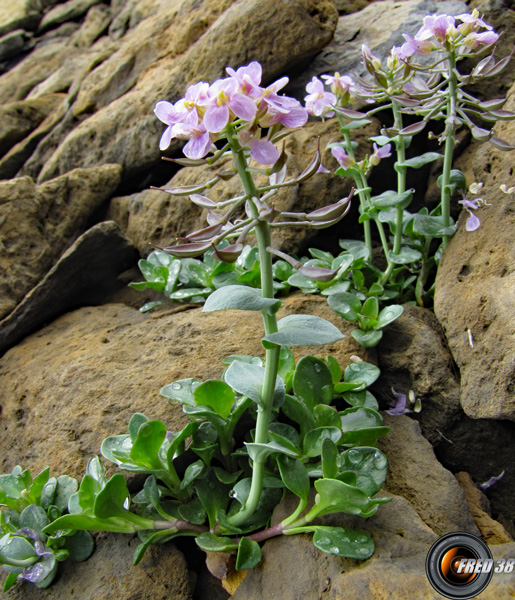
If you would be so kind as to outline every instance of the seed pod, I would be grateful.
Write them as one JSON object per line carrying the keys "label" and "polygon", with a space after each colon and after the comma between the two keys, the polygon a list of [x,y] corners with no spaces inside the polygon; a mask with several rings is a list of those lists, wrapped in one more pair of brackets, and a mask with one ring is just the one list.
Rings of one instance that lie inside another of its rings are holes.
{"label": "seed pod", "polygon": [[222,249],[218,249],[213,246],[215,256],[221,261],[227,263],[231,263],[235,262],[240,255],[244,247],[242,243],[237,243],[228,246]]}
{"label": "seed pod", "polygon": [[299,273],[305,277],[312,280],[322,282],[327,282],[331,281],[335,277],[339,270],[334,270],[321,267],[315,267],[303,266],[298,269]]}
{"label": "seed pod", "polygon": [[189,258],[199,256],[209,249],[211,246],[211,241],[205,242],[183,244],[172,246],[165,247],[153,246],[169,254],[178,258]]}

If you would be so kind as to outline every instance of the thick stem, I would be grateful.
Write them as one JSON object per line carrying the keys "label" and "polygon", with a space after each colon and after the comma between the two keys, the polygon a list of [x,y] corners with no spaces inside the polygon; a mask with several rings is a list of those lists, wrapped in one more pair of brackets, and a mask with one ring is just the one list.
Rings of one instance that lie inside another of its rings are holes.
{"label": "thick stem", "polygon": [[[450,49],[448,58],[449,68],[447,113],[445,136],[444,162],[443,167],[441,191],[441,214],[444,227],[450,226],[450,204],[451,192],[449,187],[454,147],[456,125],[455,120],[456,116],[457,90],[456,60],[454,50]],[[443,246],[446,247],[448,240],[448,236],[443,236]]]}
{"label": "thick stem", "polygon": [[[277,346],[272,349],[266,350],[265,363],[265,372],[260,404],[258,408],[255,435],[255,442],[264,444],[268,443],[268,430],[271,417],[281,347]],[[270,225],[264,220],[258,220],[255,229],[259,252],[262,297],[267,298],[274,298],[272,256],[266,249],[271,244]],[[246,158],[233,129],[229,125],[227,129],[227,139],[235,160],[236,166],[245,191],[249,198],[249,210],[253,219],[259,219],[259,211],[252,199],[260,197],[252,177],[247,168]],[[244,507],[237,513],[228,519],[231,524],[237,526],[244,524],[256,510],[263,487],[264,471],[266,456],[256,458],[253,464],[252,480],[250,492]],[[262,314],[266,336],[277,331],[277,320],[274,312],[263,310]]]}

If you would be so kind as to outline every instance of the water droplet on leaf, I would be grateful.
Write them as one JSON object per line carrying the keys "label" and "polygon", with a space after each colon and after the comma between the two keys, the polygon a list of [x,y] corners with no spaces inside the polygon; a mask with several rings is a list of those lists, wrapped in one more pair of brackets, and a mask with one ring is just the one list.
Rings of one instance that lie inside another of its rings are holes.
{"label": "water droplet on leaf", "polygon": [[180,383],[176,382],[175,381],[172,385],[172,389],[177,390],[181,389],[182,385]]}
{"label": "water droplet on leaf", "polygon": [[362,454],[357,450],[349,450],[347,454],[349,461],[354,464],[359,464],[362,460]]}

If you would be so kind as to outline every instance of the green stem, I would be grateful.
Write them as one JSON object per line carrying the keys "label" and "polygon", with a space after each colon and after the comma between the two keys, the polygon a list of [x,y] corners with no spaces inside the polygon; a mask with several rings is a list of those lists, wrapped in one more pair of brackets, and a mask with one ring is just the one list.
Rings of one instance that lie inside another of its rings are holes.
{"label": "green stem", "polygon": [[[441,213],[444,228],[450,226],[450,205],[451,191],[449,186],[454,147],[455,135],[455,124],[457,97],[457,78],[455,70],[456,66],[456,57],[453,49],[450,49],[448,58],[449,68],[447,114],[445,136],[444,162],[443,167],[441,191]],[[443,236],[443,247],[447,245],[449,236]]]}
{"label": "green stem", "polygon": [[[406,188],[406,175],[407,167],[397,165],[403,165],[405,161],[405,140],[403,136],[398,135],[395,140],[397,159],[396,169],[397,175],[397,191],[399,195],[404,192]],[[396,205],[396,210],[395,233],[393,247],[393,254],[399,254],[401,248],[404,210],[400,205]],[[403,126],[402,114],[396,101],[392,100],[392,109],[394,117],[394,127],[400,130]],[[382,281],[384,283],[388,282],[394,267],[394,263],[390,262],[383,276]]]}
{"label": "green stem", "polygon": [[[344,137],[345,144],[348,155],[355,161],[355,156],[349,131],[346,127],[343,118],[339,115],[338,115],[341,131]],[[366,221],[363,223],[364,233],[364,238],[365,244],[369,251],[369,262],[372,262],[372,242],[370,221]],[[359,191],[358,194],[362,210],[364,210],[367,206],[366,196],[363,191]],[[354,178],[357,188],[367,188],[367,182],[361,182]]]}
{"label": "green stem", "polygon": [[[249,208],[252,218],[257,220],[255,231],[259,252],[261,279],[261,291],[264,298],[274,298],[272,262],[272,256],[266,249],[271,244],[270,227],[267,221],[259,219],[259,211],[252,199],[259,198],[259,193],[251,175],[247,169],[247,162],[242,148],[236,136],[233,128],[229,125],[227,129],[227,139],[235,160],[237,170],[245,191],[249,198]],[[265,362],[265,372],[260,404],[258,408],[255,435],[255,442],[264,444],[268,443],[268,431],[271,418],[280,351],[280,345],[266,351]],[[257,507],[263,487],[264,470],[266,457],[257,457],[253,464],[252,479],[249,495],[244,507],[237,513],[228,519],[233,526],[241,525],[252,516]],[[277,320],[274,312],[262,311],[263,322],[266,335],[277,332]]]}

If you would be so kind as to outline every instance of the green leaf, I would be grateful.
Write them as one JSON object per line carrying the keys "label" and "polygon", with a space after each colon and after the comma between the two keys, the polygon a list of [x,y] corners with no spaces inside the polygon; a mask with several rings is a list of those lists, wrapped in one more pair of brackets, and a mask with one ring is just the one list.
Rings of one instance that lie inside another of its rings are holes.
{"label": "green leaf", "polygon": [[290,388],[295,368],[295,361],[294,356],[292,352],[289,348],[285,347],[281,347],[280,352],[279,362],[278,369],[278,375],[282,378],[285,383],[286,390]]}
{"label": "green leaf", "polygon": [[417,250],[405,246],[401,248],[398,254],[393,253],[391,250],[388,255],[390,261],[395,264],[411,264],[418,261],[422,259],[422,253]]}
{"label": "green leaf", "polygon": [[194,462],[189,464],[185,471],[183,479],[181,483],[181,489],[185,489],[196,479],[201,475],[205,467],[204,463],[200,460]]}
{"label": "green leaf", "polygon": [[304,434],[315,426],[314,418],[311,412],[301,400],[293,396],[286,394],[284,402],[282,406],[282,412],[289,418],[300,425],[301,432]]}
{"label": "green leaf", "polygon": [[301,273],[295,272],[288,278],[287,283],[292,286],[299,288],[305,292],[309,293],[318,291],[318,286],[314,281],[303,276]]}
{"label": "green leaf", "polygon": [[217,536],[209,532],[205,532],[196,537],[195,540],[198,546],[206,552],[231,552],[237,549],[238,544],[231,539],[226,537]]}
{"label": "green leaf", "polygon": [[340,427],[340,422],[339,418],[338,413],[334,407],[327,405],[323,404],[319,404],[314,407],[313,412],[315,419],[315,423],[316,427]]}
{"label": "green leaf", "polygon": [[30,505],[22,511],[20,518],[20,527],[25,528],[29,528],[41,534],[43,529],[49,522],[46,512],[39,506],[34,505]]}
{"label": "green leaf", "polygon": [[230,309],[256,311],[267,310],[277,311],[281,304],[281,300],[270,298],[263,298],[259,289],[238,285],[228,285],[215,290],[209,297],[203,307],[202,312],[207,312]]}
{"label": "green leaf", "polygon": [[313,543],[319,549],[327,553],[347,558],[362,560],[366,559],[373,555],[375,548],[374,542],[371,536],[368,532],[357,530],[352,530],[340,527],[336,527],[318,526],[313,537]]}
{"label": "green leaf", "polygon": [[131,442],[134,443],[137,437],[138,432],[141,425],[149,421],[149,420],[144,414],[140,413],[135,413],[131,418],[129,424],[129,434]]}
{"label": "green leaf", "polygon": [[379,195],[371,198],[372,205],[376,208],[383,209],[400,206],[403,209],[407,208],[411,202],[414,190],[410,189],[400,194],[391,190],[386,191]]}
{"label": "green leaf", "polygon": [[82,562],[89,558],[94,550],[95,544],[91,535],[86,531],[77,531],[75,534],[66,538],[65,546],[69,553],[70,558],[75,562]]}
{"label": "green leaf", "polygon": [[3,591],[4,593],[6,592],[17,583],[18,579],[18,575],[15,573],[10,572],[7,576],[4,583]]}
{"label": "green leaf", "polygon": [[346,320],[350,321],[354,321],[358,319],[358,315],[361,310],[361,303],[355,295],[347,292],[333,294],[328,297],[328,304],[337,314]]}
{"label": "green leaf", "polygon": [[352,406],[363,407],[371,408],[378,411],[378,403],[374,396],[367,389],[362,391],[349,391],[343,394],[345,401]]}
{"label": "green leaf", "polygon": [[310,489],[310,479],[305,466],[298,458],[288,456],[280,453],[276,458],[283,483],[287,488],[289,490],[300,498],[305,502],[307,501]]}
{"label": "green leaf", "polygon": [[42,491],[44,486],[47,482],[49,478],[49,469],[48,467],[45,469],[34,478],[25,495],[26,501],[31,504],[40,504],[40,500]]}
{"label": "green leaf", "polygon": [[344,338],[343,334],[331,323],[319,317],[311,315],[289,315],[278,321],[278,332],[270,334],[264,337],[262,342],[265,347],[273,347],[273,345],[283,345],[287,346],[320,345],[334,342]]}
{"label": "green leaf", "polygon": [[276,454],[284,454],[291,457],[296,457],[297,453],[288,447],[280,444],[274,441],[266,443],[250,443],[244,442],[250,458],[254,461],[259,460],[264,460],[265,457]]}
{"label": "green leaf", "polygon": [[[38,556],[32,544],[24,537],[10,534],[5,534],[0,540],[0,564],[5,564],[15,566],[28,566],[36,561]],[[15,564],[21,560],[22,564]]]}
{"label": "green leaf", "polygon": [[138,465],[142,465],[151,469],[162,469],[163,466],[158,454],[167,432],[166,426],[161,421],[155,420],[142,423],[138,431],[137,436],[129,455],[132,462]]}
{"label": "green leaf", "polygon": [[409,167],[417,169],[429,163],[437,160],[443,156],[439,153],[433,152],[427,152],[421,155],[404,161],[402,164],[398,163],[398,166]]}
{"label": "green leaf", "polygon": [[261,548],[257,542],[246,537],[242,537],[239,544],[235,567],[238,570],[246,570],[251,569],[257,566],[261,560]]}
{"label": "green leaf", "polygon": [[360,329],[355,329],[351,331],[352,337],[361,345],[365,347],[374,347],[379,343],[382,338],[383,332],[379,329],[374,330],[370,331],[364,331]]}
{"label": "green leaf", "polygon": [[57,478],[57,482],[55,493],[52,504],[56,505],[63,513],[67,510],[70,497],[78,490],[78,481],[66,475],[62,475]]}
{"label": "green leaf", "polygon": [[379,306],[378,301],[376,297],[372,296],[366,300],[362,307],[361,311],[361,315],[371,319],[376,319],[379,311]]}
{"label": "green leaf", "polygon": [[329,355],[326,359],[326,362],[332,377],[333,385],[339,382],[342,376],[342,370],[338,361],[333,356]]}
{"label": "green leaf", "polygon": [[324,438],[322,446],[321,461],[323,477],[332,479],[338,474],[338,466],[337,461],[339,456],[338,449],[334,441],[329,438]]}
{"label": "green leaf", "polygon": [[230,487],[221,483],[216,476],[211,468],[207,468],[201,477],[195,479],[194,484],[198,497],[207,513],[210,528],[214,527],[216,523],[218,510],[226,511],[229,500],[229,493]]}
{"label": "green leaf", "polygon": [[235,397],[233,389],[226,382],[215,380],[208,380],[197,387],[194,392],[194,398],[197,405],[205,405],[212,408],[224,418],[228,418],[231,412],[232,407],[235,402]]}
{"label": "green leaf", "polygon": [[[381,488],[385,480],[387,468],[387,457],[379,450],[372,447],[356,447],[345,451],[341,455],[340,471],[351,471],[355,473],[358,479],[357,486],[369,496],[376,494]],[[367,476],[368,479],[362,487],[359,482],[360,476]]]}
{"label": "green leaf", "polygon": [[366,362],[353,362],[344,370],[344,381],[350,383],[359,383],[364,388],[368,387],[374,383],[378,378],[380,374],[380,369],[374,365]]}
{"label": "green leaf", "polygon": [[390,305],[381,310],[378,316],[378,327],[382,328],[386,326],[395,320],[400,317],[403,312],[403,307],[400,305]]}
{"label": "green leaf", "polygon": [[[262,403],[262,392],[265,372],[264,368],[256,364],[233,361],[224,374],[224,379],[235,391],[248,397],[258,404]],[[285,390],[284,383],[281,377],[276,376],[276,385],[274,395],[274,404],[281,404],[284,398]]]}
{"label": "green leaf", "polygon": [[194,378],[186,378],[166,385],[160,390],[160,394],[169,400],[177,401],[184,404],[195,405],[194,394],[194,390],[201,382]]}
{"label": "green leaf", "polygon": [[[449,186],[451,195],[455,193],[455,191],[460,190],[465,192],[467,189],[467,185],[466,178],[462,171],[458,169],[452,169],[450,173]],[[443,175],[440,175],[437,180],[437,185],[441,190],[443,183]]]}
{"label": "green leaf", "polygon": [[413,232],[431,237],[440,237],[453,235],[456,230],[456,225],[451,221],[451,225],[446,226],[444,223],[443,217],[439,216],[434,216],[418,214],[414,217]]}
{"label": "green leaf", "polygon": [[130,495],[123,475],[118,473],[113,475],[96,497],[93,509],[94,515],[100,519],[107,519],[110,517],[124,516],[128,512],[124,507],[125,500]]}
{"label": "green leaf", "polygon": [[206,512],[202,504],[198,498],[194,498],[190,503],[180,505],[178,509],[180,517],[188,522],[195,524],[203,524],[206,519]]}
{"label": "green leaf", "polygon": [[355,487],[349,485],[335,479],[329,479],[326,478],[315,481],[314,486],[318,493],[315,499],[315,504],[308,514],[311,518],[320,517],[324,515],[340,512],[351,514],[360,514],[362,510],[368,507],[369,499],[365,493]]}
{"label": "green leaf", "polygon": [[304,356],[298,363],[293,378],[293,389],[296,396],[300,398],[311,411],[316,404],[329,404],[333,399],[333,383],[331,373],[323,360],[312,356]]}
{"label": "green leaf", "polygon": [[381,415],[376,411],[372,409],[360,407],[351,407],[340,413],[341,423],[343,432],[352,431],[374,427],[383,426],[383,421]]}
{"label": "green leaf", "polygon": [[325,439],[331,439],[335,444],[339,441],[342,435],[341,430],[336,427],[318,427],[308,432],[305,436],[303,442],[303,446],[304,456],[311,458],[312,457],[320,456],[322,452],[322,447]]}

